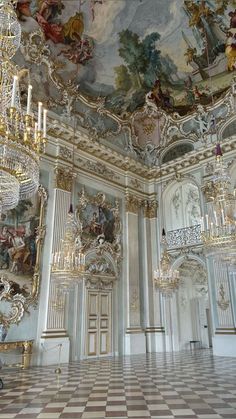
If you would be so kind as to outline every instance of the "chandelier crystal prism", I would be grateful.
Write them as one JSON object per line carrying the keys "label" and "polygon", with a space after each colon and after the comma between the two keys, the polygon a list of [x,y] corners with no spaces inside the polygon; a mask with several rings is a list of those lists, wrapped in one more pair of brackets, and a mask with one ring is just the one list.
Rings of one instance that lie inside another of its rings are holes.
{"label": "chandelier crystal prism", "polygon": [[74,283],[81,279],[81,274],[85,273],[85,255],[79,251],[76,238],[77,238],[77,232],[78,228],[72,205],[71,205],[68,213],[66,222],[64,239],[61,242],[60,248],[58,252],[53,253],[52,258],[52,265],[51,269],[54,279],[57,283],[57,285],[65,289],[69,289]]}
{"label": "chandelier crystal prism", "polygon": [[154,282],[155,286],[159,289],[163,296],[167,297],[171,297],[176,290],[178,289],[180,280],[179,271],[171,268],[171,262],[170,257],[167,250],[167,245],[166,240],[165,231],[163,228],[162,237],[162,241],[164,248],[161,258],[160,262],[159,269],[154,271]]}
{"label": "chandelier crystal prism", "polygon": [[4,212],[17,206],[19,200],[29,198],[37,191],[39,184],[39,158],[41,153],[44,152],[46,141],[46,125],[47,111],[43,107],[41,102],[38,106],[38,116],[36,123],[32,111],[32,86],[28,84],[27,108],[25,113],[21,106],[19,85],[21,73],[11,59],[19,48],[21,39],[21,29],[14,7],[17,2],[9,0],[0,0],[0,210]]}
{"label": "chandelier crystal prism", "polygon": [[217,144],[215,151],[216,158],[214,172],[211,181],[211,186],[210,191],[208,191],[209,200],[208,204],[207,213],[202,219],[201,223],[202,237],[203,242],[206,248],[224,247],[236,244],[236,201],[230,176],[227,165],[224,161],[220,144]]}

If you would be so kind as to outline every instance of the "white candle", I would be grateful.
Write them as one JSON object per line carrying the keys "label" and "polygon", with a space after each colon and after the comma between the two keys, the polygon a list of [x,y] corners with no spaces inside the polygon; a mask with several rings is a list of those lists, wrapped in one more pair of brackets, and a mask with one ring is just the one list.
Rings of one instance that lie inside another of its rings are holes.
{"label": "white candle", "polygon": [[13,87],[12,94],[11,103],[11,107],[15,107],[16,96],[16,92],[18,80],[18,78],[19,77],[15,76],[13,78]]}
{"label": "white candle", "polygon": [[213,222],[211,222],[210,225],[210,232],[213,236]]}
{"label": "white candle", "polygon": [[47,128],[47,111],[45,108],[43,111],[43,138],[46,138]]}
{"label": "white candle", "polygon": [[216,224],[217,227],[218,225],[218,221],[216,211],[214,211],[214,215]]}
{"label": "white candle", "polygon": [[31,110],[31,106],[32,92],[32,85],[29,85],[28,88],[27,104],[27,115],[30,115]]}
{"label": "white candle", "polygon": [[206,230],[209,230],[209,217],[210,216],[206,215]]}
{"label": "white candle", "polygon": [[221,209],[222,221],[222,222],[223,227],[225,224],[224,211],[225,210]]}
{"label": "white candle", "polygon": [[205,218],[201,217],[201,232],[204,232],[204,219]]}
{"label": "white candle", "polygon": [[38,130],[41,131],[42,125],[41,127],[42,123],[42,104],[40,101],[38,104]]}

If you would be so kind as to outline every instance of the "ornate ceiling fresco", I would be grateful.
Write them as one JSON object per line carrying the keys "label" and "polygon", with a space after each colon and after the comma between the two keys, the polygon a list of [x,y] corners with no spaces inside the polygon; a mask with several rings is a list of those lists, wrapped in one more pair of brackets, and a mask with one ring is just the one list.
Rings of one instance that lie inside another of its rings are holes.
{"label": "ornate ceiling fresco", "polygon": [[[19,64],[31,68],[33,86],[41,86],[36,90],[38,99],[48,104],[61,114],[70,115],[72,107],[76,111],[80,124],[93,130],[101,136],[120,133],[116,138],[117,146],[135,152],[134,141],[127,138],[127,132],[121,132],[119,123],[137,118],[136,128],[132,130],[135,137],[143,138],[138,144],[145,153],[144,143],[152,143],[155,148],[159,143],[159,134],[166,123],[166,116],[184,118],[190,113],[197,111],[197,115],[204,113],[204,108],[216,100],[223,97],[231,83],[236,64],[236,8],[235,0],[71,0],[19,0],[17,8],[23,31],[22,55],[15,58]],[[145,117],[142,113],[145,104],[154,109],[160,109],[163,115],[158,128],[155,119],[151,118],[143,124]],[[194,132],[194,123],[186,132]]]}

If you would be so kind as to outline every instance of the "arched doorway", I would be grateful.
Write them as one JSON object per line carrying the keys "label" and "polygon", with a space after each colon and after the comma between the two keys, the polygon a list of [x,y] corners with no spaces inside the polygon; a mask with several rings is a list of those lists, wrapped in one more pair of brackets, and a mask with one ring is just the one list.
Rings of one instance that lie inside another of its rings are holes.
{"label": "arched doorway", "polygon": [[115,354],[116,350],[117,334],[117,312],[116,308],[117,280],[117,270],[116,265],[110,253],[106,252],[99,254],[95,251],[89,251],[86,256],[86,261],[87,267],[84,291],[84,300],[83,309],[84,313],[83,338],[83,349],[84,357],[88,358],[106,356]]}
{"label": "arched doorway", "polygon": [[178,318],[179,342],[179,349],[189,349],[190,345],[190,341],[194,340],[199,342],[198,347],[207,348],[212,346],[212,331],[209,303],[207,275],[206,266],[198,260],[188,257],[181,260],[178,269],[180,273],[181,283],[176,298]]}
{"label": "arched doorway", "polygon": [[98,253],[95,249],[86,253],[86,268],[83,280],[76,284],[75,288],[70,293],[68,303],[68,331],[71,345],[70,349],[71,353],[70,360],[75,361],[80,359],[105,356],[118,354],[118,321],[117,298],[118,275],[116,265],[110,253],[106,252]]}

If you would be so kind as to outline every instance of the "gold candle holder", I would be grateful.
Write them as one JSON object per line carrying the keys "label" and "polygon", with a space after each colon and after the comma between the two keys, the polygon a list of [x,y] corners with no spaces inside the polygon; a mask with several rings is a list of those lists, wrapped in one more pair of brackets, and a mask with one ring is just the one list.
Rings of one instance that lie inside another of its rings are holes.
{"label": "gold candle holder", "polygon": [[24,116],[24,123],[26,128],[32,128],[33,126],[33,119],[32,115],[26,114]]}

